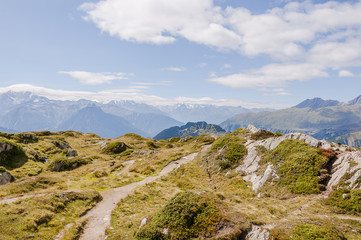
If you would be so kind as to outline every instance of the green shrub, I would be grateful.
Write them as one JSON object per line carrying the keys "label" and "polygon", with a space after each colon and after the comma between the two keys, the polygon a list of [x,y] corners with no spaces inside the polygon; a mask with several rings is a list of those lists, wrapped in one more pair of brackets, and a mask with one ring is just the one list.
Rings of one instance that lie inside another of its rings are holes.
{"label": "green shrub", "polygon": [[1,166],[0,167],[0,173],[8,171],[7,170],[7,169]]}
{"label": "green shrub", "polygon": [[222,148],[230,143],[239,143],[243,144],[245,141],[245,140],[233,135],[234,134],[228,134],[218,139],[212,144],[211,151],[216,151],[222,149]]}
{"label": "green shrub", "polygon": [[291,237],[291,239],[300,240],[323,240],[321,239],[328,240],[345,240],[346,238],[335,228],[331,226],[321,225],[312,224],[308,223],[302,223],[298,225],[292,230]]}
{"label": "green shrub", "polygon": [[209,135],[204,134],[202,135],[201,135],[195,138],[198,141],[209,144],[213,143],[215,140],[215,138]]}
{"label": "green shrub", "polygon": [[148,148],[153,149],[158,148],[158,146],[156,146],[154,142],[150,141],[147,141],[146,144],[148,147]]}
{"label": "green shrub", "polygon": [[252,134],[251,135],[251,139],[254,140],[261,140],[266,139],[272,137],[276,137],[276,134],[272,132],[265,130],[262,129],[257,132]]}
{"label": "green shrub", "polygon": [[356,189],[350,190],[346,188],[339,188],[330,195],[328,199],[325,200],[327,205],[336,206],[339,210],[339,211],[344,213],[348,212],[355,213],[361,213],[361,189]]}
{"label": "green shrub", "polygon": [[223,157],[232,163],[238,163],[238,161],[244,157],[247,153],[247,148],[242,144],[236,142],[232,142],[227,145],[227,148]]}
{"label": "green shrub", "polygon": [[[206,194],[197,194],[190,192],[187,193],[181,192],[171,199],[165,206],[155,213],[148,223],[141,228],[136,234],[136,239],[187,239],[200,237],[202,238],[211,236],[217,229],[217,225],[222,219],[221,213],[214,199]],[[167,229],[167,234],[164,234],[164,229]]]}
{"label": "green shrub", "polygon": [[320,188],[318,176],[322,166],[328,160],[325,156],[321,155],[318,150],[299,140],[284,140],[272,151],[267,154],[264,159],[259,162],[262,164],[269,163],[277,167],[276,171],[280,179],[275,179],[276,184],[287,187],[292,193],[301,194],[305,194],[320,193]]}
{"label": "green shrub", "polygon": [[0,144],[7,144],[11,146],[12,148],[13,149],[1,152],[0,153],[0,166],[4,166],[3,167],[12,169],[15,168],[22,166],[27,160],[27,158],[25,152],[21,146],[13,142],[3,138],[0,138]]}
{"label": "green shrub", "polygon": [[105,153],[112,154],[118,154],[123,152],[129,148],[124,142],[120,142],[116,141],[118,142],[112,142],[107,144],[107,146],[104,150]]}

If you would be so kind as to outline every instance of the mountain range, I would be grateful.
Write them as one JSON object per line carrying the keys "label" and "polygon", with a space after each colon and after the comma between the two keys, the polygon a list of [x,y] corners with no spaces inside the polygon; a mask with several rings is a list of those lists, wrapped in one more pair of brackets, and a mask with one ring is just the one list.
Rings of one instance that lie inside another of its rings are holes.
{"label": "mountain range", "polygon": [[327,139],[333,141],[337,140],[343,143],[347,143],[357,147],[359,145],[354,133],[352,142],[347,139],[348,134],[359,132],[361,131],[361,95],[351,101],[344,103],[334,100],[324,100],[320,98],[308,99],[293,107],[275,111],[267,111],[255,113],[248,113],[238,114],[221,123],[220,126],[229,131],[233,131],[240,127],[245,127],[251,124],[257,127],[273,131],[279,131],[283,133],[296,132],[304,132],[318,139]]}
{"label": "mountain range", "polygon": [[131,101],[111,101],[107,103],[101,103],[87,100],[69,101],[52,100],[29,92],[14,92],[10,91],[0,95],[1,108],[0,109],[0,131],[9,132],[16,132],[39,131],[45,130],[56,131],[73,130],[85,132],[92,132],[104,137],[117,137],[125,133],[132,132],[139,134],[145,137],[152,137],[167,128],[184,125],[185,122],[198,121],[202,121],[206,120],[210,123],[219,123],[236,114],[244,112],[261,111],[265,109],[248,109],[241,107],[190,104],[180,104],[165,106],[153,106],[148,104]]}

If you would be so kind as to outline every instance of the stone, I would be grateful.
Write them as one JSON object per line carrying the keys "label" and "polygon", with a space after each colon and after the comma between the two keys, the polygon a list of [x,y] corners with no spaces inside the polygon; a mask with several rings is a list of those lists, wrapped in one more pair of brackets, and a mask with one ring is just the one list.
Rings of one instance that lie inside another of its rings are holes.
{"label": "stone", "polygon": [[269,240],[273,239],[270,235],[269,231],[258,226],[252,225],[252,227],[250,231],[248,233],[245,239],[248,240]]}
{"label": "stone", "polygon": [[68,150],[66,156],[69,157],[74,157],[78,156],[77,150],[71,148],[69,149]]}
{"label": "stone", "polygon": [[0,153],[3,152],[11,150],[14,148],[13,146],[7,143],[0,141]]}
{"label": "stone", "polygon": [[71,147],[67,142],[61,141],[54,141],[53,144],[57,147],[62,150],[71,148]]}
{"label": "stone", "polygon": [[0,172],[0,185],[3,185],[14,181],[15,179],[10,173],[5,171],[6,172]]}

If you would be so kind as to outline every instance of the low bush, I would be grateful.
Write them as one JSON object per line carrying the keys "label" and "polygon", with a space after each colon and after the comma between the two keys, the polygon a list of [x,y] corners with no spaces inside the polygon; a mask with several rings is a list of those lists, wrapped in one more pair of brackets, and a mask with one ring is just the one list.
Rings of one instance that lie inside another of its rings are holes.
{"label": "low bush", "polygon": [[116,141],[117,142],[112,142],[107,144],[107,147],[103,150],[105,153],[112,154],[119,154],[123,152],[129,148],[124,142],[120,142]]}
{"label": "low bush", "polygon": [[72,170],[79,167],[83,165],[85,165],[91,162],[91,159],[85,158],[87,159],[81,158],[69,158],[61,157],[54,160],[49,164],[48,169],[52,170],[53,171],[65,171]]}
{"label": "low bush", "polygon": [[300,194],[306,194],[319,193],[322,186],[318,185],[320,180],[318,177],[323,165],[329,160],[318,151],[318,150],[299,140],[284,140],[273,150],[266,155],[260,162],[262,164],[270,163],[274,166],[276,166],[276,171],[279,177],[280,178],[274,180],[277,185],[284,186],[293,193]]}
{"label": "low bush", "polygon": [[27,157],[25,153],[25,152],[21,146],[15,143],[4,138],[0,138],[0,145],[1,145],[5,146],[9,144],[11,149],[0,152],[0,166],[10,169],[16,168],[21,166],[27,161]]}
{"label": "low bush", "polygon": [[299,224],[292,230],[291,235],[291,239],[300,240],[346,240],[346,238],[335,228],[331,226],[322,225],[318,225],[309,223],[302,223],[300,224]]}
{"label": "low bush", "polygon": [[261,140],[266,139],[272,137],[276,137],[277,135],[275,133],[265,130],[262,129],[257,132],[252,134],[251,135],[251,139],[254,140]]}
{"label": "low bush", "polygon": [[330,194],[329,198],[325,200],[328,205],[334,206],[338,208],[338,212],[345,213],[349,212],[352,213],[361,213],[361,189],[356,189],[350,190],[346,188],[340,188]]}
{"label": "low bush", "polygon": [[211,236],[217,229],[217,225],[222,219],[222,215],[214,199],[206,194],[197,194],[190,192],[187,193],[181,192],[171,199],[166,205],[153,215],[147,224],[142,227],[136,234],[136,239],[179,239],[202,238]]}

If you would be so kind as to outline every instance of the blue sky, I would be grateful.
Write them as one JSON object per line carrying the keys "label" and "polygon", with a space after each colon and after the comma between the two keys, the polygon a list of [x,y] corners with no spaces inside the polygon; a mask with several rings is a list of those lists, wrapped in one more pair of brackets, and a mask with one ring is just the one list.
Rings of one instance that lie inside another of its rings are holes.
{"label": "blue sky", "polygon": [[0,92],[11,90],[31,90],[42,95],[59,99],[72,99],[85,98],[103,101],[114,99],[130,99],[154,104],[189,103],[205,103],[227,105],[241,105],[247,107],[279,107],[292,106],[307,98],[317,97],[347,101],[361,94],[360,78],[361,74],[361,1],[293,1],[277,0],[273,1],[211,0],[112,0],[94,1],[74,0],[70,1],[58,0],[49,1],[39,0],[2,0],[0,8]]}

